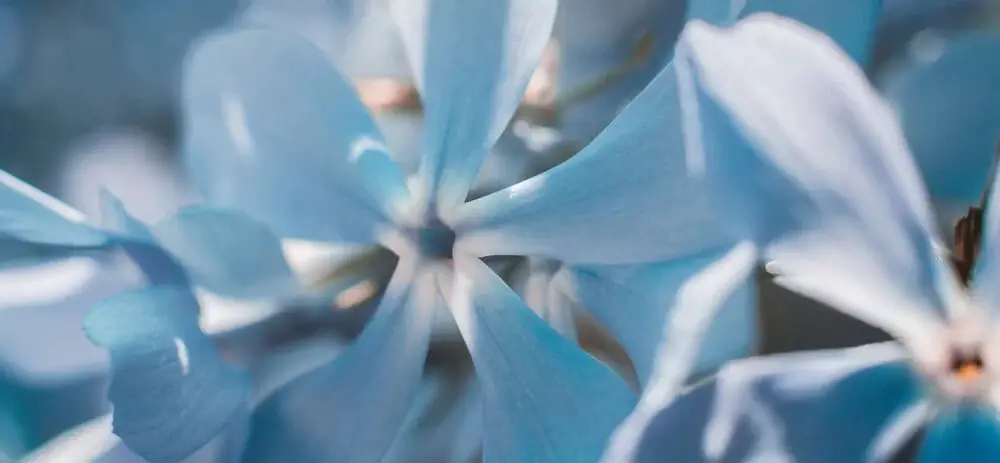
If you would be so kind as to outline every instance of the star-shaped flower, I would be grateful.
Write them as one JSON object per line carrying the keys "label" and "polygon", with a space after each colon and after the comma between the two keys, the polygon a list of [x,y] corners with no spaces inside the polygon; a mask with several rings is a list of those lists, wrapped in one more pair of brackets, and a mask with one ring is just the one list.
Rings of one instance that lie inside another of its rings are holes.
{"label": "star-shaped flower", "polygon": [[663,111],[677,96],[668,73],[656,78],[594,142],[573,158],[541,175],[468,203],[465,197],[485,156],[512,116],[551,32],[556,2],[533,0],[404,0],[393,4],[425,111],[421,166],[410,183],[386,154],[382,140],[350,86],[319,52],[304,41],[274,31],[248,30],[219,34],[201,43],[188,61],[185,89],[187,160],[196,181],[210,199],[239,207],[272,226],[281,236],[319,241],[377,243],[395,251],[401,260],[380,307],[352,348],[334,362],[294,381],[258,408],[246,455],[304,461],[377,461],[389,448],[409,407],[426,355],[433,319],[447,306],[471,352],[484,401],[484,461],[592,461],[598,458],[610,431],[633,407],[636,397],[621,378],[543,323],[479,257],[526,254],[571,263],[620,264],[668,260],[729,242],[724,237],[699,231],[715,221],[691,183],[670,180],[683,177],[682,158],[664,155],[660,127],[676,123],[677,111]]}
{"label": "star-shaped flower", "polygon": [[[675,455],[714,460],[750,451],[767,461],[807,460],[812,461],[884,461],[891,457],[925,425],[929,427],[920,449],[920,461],[981,461],[994,459],[1000,447],[998,359],[1000,342],[995,316],[1000,300],[997,270],[1000,205],[994,190],[984,225],[983,242],[971,281],[958,278],[938,238],[927,194],[895,114],[848,56],[827,37],[791,20],[761,13],[725,31],[696,21],[686,28],[678,54],[678,71],[689,105],[686,109],[693,171],[704,174],[732,224],[761,258],[773,263],[779,284],[825,303],[889,333],[896,341],[831,352],[798,353],[734,363],[717,377],[716,399],[701,446],[684,445],[672,439],[661,449]],[[669,409],[658,424],[648,430],[650,437],[671,430]]]}

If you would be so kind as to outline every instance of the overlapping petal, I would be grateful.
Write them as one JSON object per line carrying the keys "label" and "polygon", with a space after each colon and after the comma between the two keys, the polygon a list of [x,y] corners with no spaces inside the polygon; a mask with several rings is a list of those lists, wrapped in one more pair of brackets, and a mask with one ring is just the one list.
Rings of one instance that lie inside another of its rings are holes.
{"label": "overlapping petal", "polygon": [[[882,439],[884,431],[918,402],[921,391],[918,379],[899,356],[903,353],[898,345],[881,344],[841,350],[793,353],[736,361],[710,381],[696,387],[659,412],[644,432],[633,462],[654,462],[669,458],[681,461],[745,461],[838,463],[848,461],[871,461],[874,449],[891,441]],[[889,457],[901,447],[897,446],[886,450]],[[906,443],[895,439],[895,445]]]}
{"label": "overlapping petal", "polygon": [[250,462],[378,462],[388,451],[404,422],[412,400],[419,387],[436,308],[440,301],[433,271],[418,270],[414,262],[402,262],[373,318],[351,348],[331,362],[292,381],[263,402],[254,414],[253,425],[244,458]]}
{"label": "overlapping petal", "polygon": [[424,138],[420,171],[423,183],[421,193],[445,210],[463,202],[485,157],[510,120],[520,103],[529,80],[535,69],[550,35],[556,12],[556,0],[394,0],[392,4],[393,15],[399,26],[405,49],[424,103]]}
{"label": "overlapping petal", "polygon": [[479,255],[535,255],[571,263],[613,264],[662,261],[677,257],[697,254],[734,241],[720,225],[711,207],[709,199],[686,174],[676,75],[671,64],[657,76],[590,145],[567,161],[541,174],[461,207],[452,223],[464,244]]}
{"label": "overlapping petal", "polygon": [[199,328],[197,302],[186,288],[161,286],[124,293],[107,299],[98,304],[86,318],[84,327],[87,334],[96,344],[107,347],[111,353],[112,380],[108,396],[114,407],[114,430],[132,451],[151,462],[175,462],[196,451],[224,430],[244,413],[249,392],[249,378],[243,373],[225,364],[216,351],[211,341]]}
{"label": "overlapping petal", "polygon": [[951,38],[926,33],[913,41],[910,63],[886,75],[881,86],[896,109],[916,161],[925,178],[931,195],[937,198],[963,201],[970,204],[977,202],[984,188],[993,179],[987,178],[1000,138],[1000,90],[995,84],[1000,78],[1000,56],[995,52],[1000,46],[1000,34],[977,33]]}
{"label": "overlapping petal", "polygon": [[374,243],[380,228],[395,217],[408,195],[401,170],[386,154],[383,140],[353,89],[318,50],[303,39],[271,30],[246,30],[215,35],[200,43],[187,61],[184,90],[186,163],[197,185],[210,200],[243,209],[285,237],[327,241]]}
{"label": "overlapping petal", "polygon": [[767,14],[758,14],[725,31],[698,21],[688,25],[678,48],[678,73],[685,87],[692,172],[703,170],[724,214],[747,236],[766,246],[765,256],[774,260],[781,284],[818,299],[897,336],[917,336],[957,295],[957,282],[941,255],[925,190],[892,111],[868,84],[862,72],[828,38],[794,21]]}
{"label": "overlapping petal", "polygon": [[[714,252],[703,256],[645,266],[601,266],[564,269],[562,276],[567,277],[572,289],[568,293],[574,297],[610,331],[626,350],[635,367],[641,388],[647,384],[665,334],[664,330],[676,297],[681,288],[690,278],[721,257],[722,253]],[[755,284],[751,278],[739,282],[717,313],[704,335],[699,352],[692,369],[692,373],[709,373],[721,366],[725,361],[751,354],[756,343],[756,325]]]}
{"label": "overlapping petal", "polygon": [[238,211],[207,206],[197,206],[187,208],[156,224],[153,231],[160,244],[180,262],[195,283],[211,291],[234,297],[248,297],[277,298],[294,294],[298,288],[298,283],[283,254],[280,241],[261,223]]}
{"label": "overlapping petal", "polygon": [[993,178],[983,221],[979,254],[973,270],[972,289],[975,298],[987,309],[995,313],[1000,312],[1000,188],[996,187],[1000,176]]}
{"label": "overlapping petal", "polygon": [[[555,332],[531,311],[509,287],[480,260],[458,255],[453,286],[441,289],[451,296],[449,303],[463,337],[470,348],[483,395],[485,420],[483,462],[527,461],[542,462],[595,461],[599,456],[610,433],[635,405],[635,396],[623,380],[604,365]],[[441,281],[445,287],[450,279]]]}
{"label": "overlapping petal", "polygon": [[975,463],[980,462],[984,463],[994,461],[1000,452],[1000,423],[994,410],[967,406],[943,414],[928,430],[920,449],[917,460],[921,463],[943,463],[957,461]]}
{"label": "overlapping petal", "polygon": [[691,3],[691,9],[688,15],[690,19],[700,19],[715,25],[728,25],[755,13],[769,12],[793,19],[824,33],[837,43],[849,55],[862,66],[866,65],[870,56],[875,36],[875,32],[883,13],[882,0],[850,0],[833,3],[819,3],[806,0],[704,0]]}

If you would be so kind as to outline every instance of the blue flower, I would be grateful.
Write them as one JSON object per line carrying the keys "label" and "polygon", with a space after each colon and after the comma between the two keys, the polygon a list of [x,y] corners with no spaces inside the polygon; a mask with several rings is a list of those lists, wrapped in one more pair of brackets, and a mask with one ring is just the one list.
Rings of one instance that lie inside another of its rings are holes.
{"label": "blue flower", "polygon": [[[746,452],[766,461],[835,461],[888,460],[925,425],[930,426],[920,449],[920,461],[980,461],[993,458],[1000,449],[1000,424],[997,420],[997,363],[1000,346],[994,316],[999,304],[996,243],[1000,212],[995,189],[983,225],[983,243],[971,282],[957,276],[938,237],[926,191],[895,114],[848,55],[823,34],[788,19],[760,13],[726,30],[695,21],[683,33],[676,64],[685,108],[691,173],[703,176],[731,225],[746,241],[756,259],[767,260],[780,285],[820,301],[887,332],[895,341],[843,350],[789,354],[748,360],[728,366],[717,378],[715,403],[700,445],[660,445],[672,454],[712,460]],[[675,426],[663,420],[647,430],[658,434]]]}
{"label": "blue flower", "polygon": [[[225,363],[198,324],[199,307],[191,288],[193,283],[218,293],[240,297],[279,296],[297,291],[296,283],[282,255],[278,240],[242,213],[201,206],[190,207],[150,227],[130,216],[118,200],[106,192],[102,197],[102,226],[89,225],[77,211],[0,170],[0,203],[3,207],[0,231],[5,238],[4,249],[12,255],[26,255],[20,250],[41,247],[49,251],[31,257],[45,259],[72,254],[120,250],[134,263],[149,286],[101,300],[85,320],[85,330],[92,341],[110,349],[112,374],[109,398],[114,406],[114,430],[131,450],[149,461],[175,461],[198,449],[228,427],[240,425],[249,392],[248,375]],[[231,229],[242,230],[239,236],[231,236]],[[241,450],[241,443],[234,441],[235,451]],[[243,252],[254,248],[254,255]]]}
{"label": "blue flower", "polygon": [[185,81],[186,158],[193,177],[209,199],[246,210],[286,237],[320,241],[381,244],[397,253],[401,260],[379,308],[352,348],[334,362],[300,378],[264,402],[257,411],[246,457],[307,461],[376,461],[388,451],[405,417],[422,371],[434,316],[447,306],[471,352],[484,399],[484,461],[595,461],[611,431],[636,403],[634,394],[620,377],[543,323],[479,257],[524,254],[572,264],[609,265],[666,261],[729,243],[728,238],[702,230],[714,223],[704,198],[684,176],[682,158],[663,155],[677,140],[662,128],[677,124],[677,111],[663,110],[677,98],[672,73],[661,73],[592,144],[566,162],[541,175],[467,203],[466,196],[481,163],[519,105],[524,89],[549,37],[556,2],[535,0],[407,1],[392,4],[425,109],[421,165],[410,183],[388,156],[376,128],[349,85],[309,43],[274,31],[248,30],[220,34],[201,43],[189,59]]}

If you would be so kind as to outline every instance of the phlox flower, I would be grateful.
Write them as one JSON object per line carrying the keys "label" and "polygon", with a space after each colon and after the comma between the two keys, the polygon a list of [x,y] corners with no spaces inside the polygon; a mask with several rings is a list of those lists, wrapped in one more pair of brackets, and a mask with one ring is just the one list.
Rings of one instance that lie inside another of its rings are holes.
{"label": "phlox flower", "polygon": [[635,393],[620,377],[542,321],[480,258],[492,256],[531,256],[572,264],[610,265],[665,261],[731,243],[725,235],[702,232],[715,221],[702,195],[684,178],[683,159],[662,153],[677,141],[661,127],[678,125],[677,112],[662,110],[677,98],[672,73],[662,73],[588,146],[567,161],[538,176],[467,203],[466,197],[486,154],[511,120],[548,39],[556,9],[555,1],[530,0],[402,1],[391,4],[425,112],[420,166],[409,180],[387,154],[383,140],[351,87],[319,50],[304,40],[275,31],[241,30],[218,33],[198,45],[187,63],[184,91],[186,159],[190,172],[209,200],[240,208],[269,225],[282,237],[327,242],[379,244],[393,250],[401,259],[379,307],[354,345],[338,359],[291,382],[256,408],[245,459],[274,461],[378,461],[392,444],[407,413],[421,375],[435,317],[452,318],[471,353],[482,398],[484,461],[597,461],[610,432],[635,404]]}

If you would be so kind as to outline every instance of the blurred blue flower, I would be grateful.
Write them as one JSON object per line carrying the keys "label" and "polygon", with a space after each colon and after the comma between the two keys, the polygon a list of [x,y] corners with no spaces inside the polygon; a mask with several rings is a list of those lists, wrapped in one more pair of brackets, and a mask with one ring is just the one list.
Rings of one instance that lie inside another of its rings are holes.
{"label": "blurred blue flower", "polygon": [[677,125],[677,112],[662,110],[677,99],[672,72],[661,73],[589,147],[548,172],[468,203],[465,198],[486,154],[508,124],[547,41],[555,10],[554,1],[398,1],[393,6],[425,110],[421,164],[411,181],[389,157],[377,130],[349,84],[311,44],[276,31],[248,30],[218,34],[199,45],[188,61],[185,85],[185,152],[191,174],[208,199],[240,208],[269,224],[283,237],[332,242],[384,244],[401,258],[379,310],[353,346],[336,361],[296,380],[258,407],[245,457],[258,460],[373,461],[384,455],[403,425],[420,377],[434,318],[447,306],[472,354],[482,398],[484,461],[591,461],[597,459],[611,430],[634,407],[635,395],[621,378],[541,321],[479,257],[529,255],[571,264],[611,265],[666,261],[728,244],[730,239],[703,230],[714,223],[705,198],[683,179],[683,159],[662,152],[676,143],[662,127]]}
{"label": "blurred blue flower", "polygon": [[[192,290],[192,283],[221,294],[244,297],[289,295],[298,288],[275,237],[240,213],[199,206],[186,208],[150,228],[127,213],[121,203],[107,192],[102,198],[103,210],[101,227],[89,225],[77,211],[0,170],[0,199],[4,205],[2,231],[7,250],[39,245],[55,250],[32,259],[114,249],[121,250],[133,263],[150,286],[102,300],[85,319],[85,329],[91,340],[111,350],[112,380],[108,396],[114,405],[114,430],[132,450],[149,461],[175,461],[196,450],[234,421],[244,408],[249,386],[245,373],[226,365],[198,324],[199,307]],[[239,237],[229,236],[230,229],[241,229]],[[244,254],[246,248],[256,249],[253,256]]]}
{"label": "blurred blue flower", "polygon": [[[983,240],[970,282],[952,270],[949,253],[938,237],[927,194],[896,116],[849,56],[820,33],[786,18],[763,14],[748,18],[729,30],[693,22],[682,35],[677,68],[682,85],[692,174],[703,175],[734,229],[747,239],[747,247],[767,262],[778,284],[824,303],[887,332],[895,341],[836,351],[790,354],[735,363],[717,378],[715,403],[700,446],[660,445],[668,451],[713,460],[746,450],[765,461],[887,461],[927,424],[919,461],[988,461],[1000,450],[1000,423],[997,419],[997,356],[1000,340],[993,317],[1000,303],[997,284],[1000,204],[995,187],[983,225]],[[959,254],[976,247],[974,243],[959,244]],[[749,451],[746,429],[757,439]],[[672,428],[661,421],[662,427],[650,426],[650,432]]]}

